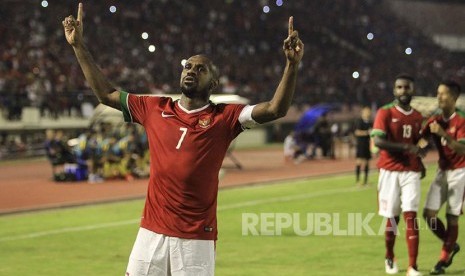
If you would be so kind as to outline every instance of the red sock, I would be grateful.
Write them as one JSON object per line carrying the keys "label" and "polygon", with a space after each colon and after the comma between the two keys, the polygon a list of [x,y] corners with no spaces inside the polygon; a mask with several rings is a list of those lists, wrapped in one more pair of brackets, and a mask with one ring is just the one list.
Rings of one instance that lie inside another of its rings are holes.
{"label": "red sock", "polygon": [[446,236],[446,240],[443,244],[443,246],[440,259],[443,261],[447,261],[449,257],[449,255],[453,250],[457,240],[458,236],[458,225],[456,224],[452,224],[448,223],[447,233]]}
{"label": "red sock", "polygon": [[446,230],[444,225],[442,221],[437,217],[432,217],[434,218],[426,218],[426,221],[431,231],[440,239],[444,242],[446,241]]}
{"label": "red sock", "polygon": [[417,220],[416,216],[416,212],[411,211],[409,212],[404,212],[404,218],[406,225],[406,238],[408,250],[409,260],[409,266],[416,267],[416,262],[418,254],[419,238],[419,233]]}
{"label": "red sock", "polygon": [[393,259],[394,257],[394,248],[397,231],[397,226],[399,222],[399,217],[397,216],[393,218],[388,218],[386,223],[385,238],[386,253],[385,258]]}

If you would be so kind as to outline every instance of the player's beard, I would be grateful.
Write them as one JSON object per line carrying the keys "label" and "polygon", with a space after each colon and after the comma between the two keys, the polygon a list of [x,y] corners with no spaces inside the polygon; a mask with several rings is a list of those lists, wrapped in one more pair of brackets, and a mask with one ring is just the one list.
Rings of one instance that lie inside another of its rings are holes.
{"label": "player's beard", "polygon": [[398,95],[397,100],[401,105],[405,106],[409,106],[411,102],[412,98],[412,95],[401,95],[403,96],[399,96]]}
{"label": "player's beard", "polygon": [[196,99],[194,98],[203,99],[208,99],[208,98],[210,95],[206,89],[201,90],[200,91],[198,87],[192,87],[186,88],[188,87],[181,86],[181,91],[183,95],[191,99]]}
{"label": "player's beard", "polygon": [[197,85],[193,86],[188,86],[182,85],[181,88],[181,92],[185,95],[190,98],[193,98],[199,95],[200,95],[200,93],[198,89]]}

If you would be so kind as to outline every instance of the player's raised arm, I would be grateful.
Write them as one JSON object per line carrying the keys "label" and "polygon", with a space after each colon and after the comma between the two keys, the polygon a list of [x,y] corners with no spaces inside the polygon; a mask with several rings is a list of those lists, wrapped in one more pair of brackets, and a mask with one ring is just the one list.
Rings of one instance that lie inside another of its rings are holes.
{"label": "player's raised arm", "polygon": [[299,38],[298,33],[293,26],[293,17],[289,17],[288,36],[284,41],[283,45],[283,49],[286,59],[286,64],[282,78],[275,92],[273,97],[270,101],[257,104],[252,111],[252,118],[259,123],[265,123],[285,116],[291,104],[296,84],[297,73],[299,65],[304,53],[304,45]]}
{"label": "player's raised arm", "polygon": [[62,22],[67,42],[72,46],[78,61],[86,79],[94,93],[98,98],[100,102],[111,107],[121,110],[119,95],[120,94],[110,83],[96,64],[86,46],[83,39],[83,7],[82,3],[79,3],[77,16],[77,20],[71,15],[65,18]]}

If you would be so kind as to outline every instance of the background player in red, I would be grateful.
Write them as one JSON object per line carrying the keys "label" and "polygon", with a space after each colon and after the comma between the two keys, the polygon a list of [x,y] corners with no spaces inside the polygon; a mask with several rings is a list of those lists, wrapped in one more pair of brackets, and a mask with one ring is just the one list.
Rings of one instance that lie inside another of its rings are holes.
{"label": "background player in red", "polygon": [[387,219],[385,235],[386,252],[385,269],[388,274],[398,273],[398,268],[394,253],[394,247],[400,214],[402,211],[406,225],[406,239],[408,247],[409,261],[407,276],[415,276],[422,275],[418,270],[416,261],[418,253],[419,236],[417,224],[417,214],[420,197],[420,183],[423,167],[419,154],[423,151],[416,145],[420,139],[420,133],[423,117],[419,112],[411,107],[410,103],[414,93],[414,79],[408,75],[400,75],[395,78],[394,89],[395,101],[380,108],[375,117],[373,129],[371,133],[374,143],[380,150],[380,156],[377,164],[380,171],[378,185],[378,200],[379,214]]}
{"label": "background player in red", "polygon": [[272,99],[254,106],[234,104],[214,104],[208,100],[212,92],[218,85],[218,73],[212,61],[203,55],[196,55],[189,58],[185,64],[181,73],[180,84],[182,95],[180,100],[174,101],[168,97],[139,96],[116,90],[109,82],[95,63],[83,41],[83,8],[80,2],[78,10],[77,21],[72,15],[64,19],[63,24],[67,41],[72,47],[86,79],[101,103],[123,111],[125,120],[138,123],[144,126],[148,137],[151,156],[151,169],[147,197],[140,228],[130,257],[126,275],[214,275],[214,242],[217,238],[216,212],[218,183],[218,174],[230,142],[245,129],[257,124],[268,122],[284,116],[292,101],[299,64],[303,56],[304,46],[293,27],[293,17],[289,19],[288,37],[284,41],[283,49],[286,59],[286,63],[282,78]]}
{"label": "background player in red", "polygon": [[[430,137],[433,141],[438,151],[439,155],[438,170],[435,178],[431,184],[426,201],[423,215],[426,220],[429,227],[437,237],[441,239],[443,243],[440,257],[438,262],[433,268],[430,274],[435,275],[445,274],[445,269],[451,265],[454,256],[460,249],[459,245],[456,243],[458,235],[458,225],[459,217],[462,213],[462,209],[465,193],[465,112],[456,109],[456,102],[460,94],[460,85],[454,81],[447,80],[440,83],[437,90],[438,105],[441,110],[441,112],[429,118],[423,129],[422,133],[426,138]],[[447,230],[443,223],[437,216],[439,210],[444,203],[447,203],[446,208]]]}

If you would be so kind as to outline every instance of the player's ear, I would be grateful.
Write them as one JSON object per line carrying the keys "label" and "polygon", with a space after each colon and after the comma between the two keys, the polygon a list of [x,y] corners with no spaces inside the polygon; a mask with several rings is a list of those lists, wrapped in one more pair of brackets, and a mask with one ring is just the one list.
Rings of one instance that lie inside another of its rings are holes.
{"label": "player's ear", "polygon": [[216,90],[216,89],[219,85],[219,80],[217,79],[212,79],[210,83],[209,90],[212,91]]}

